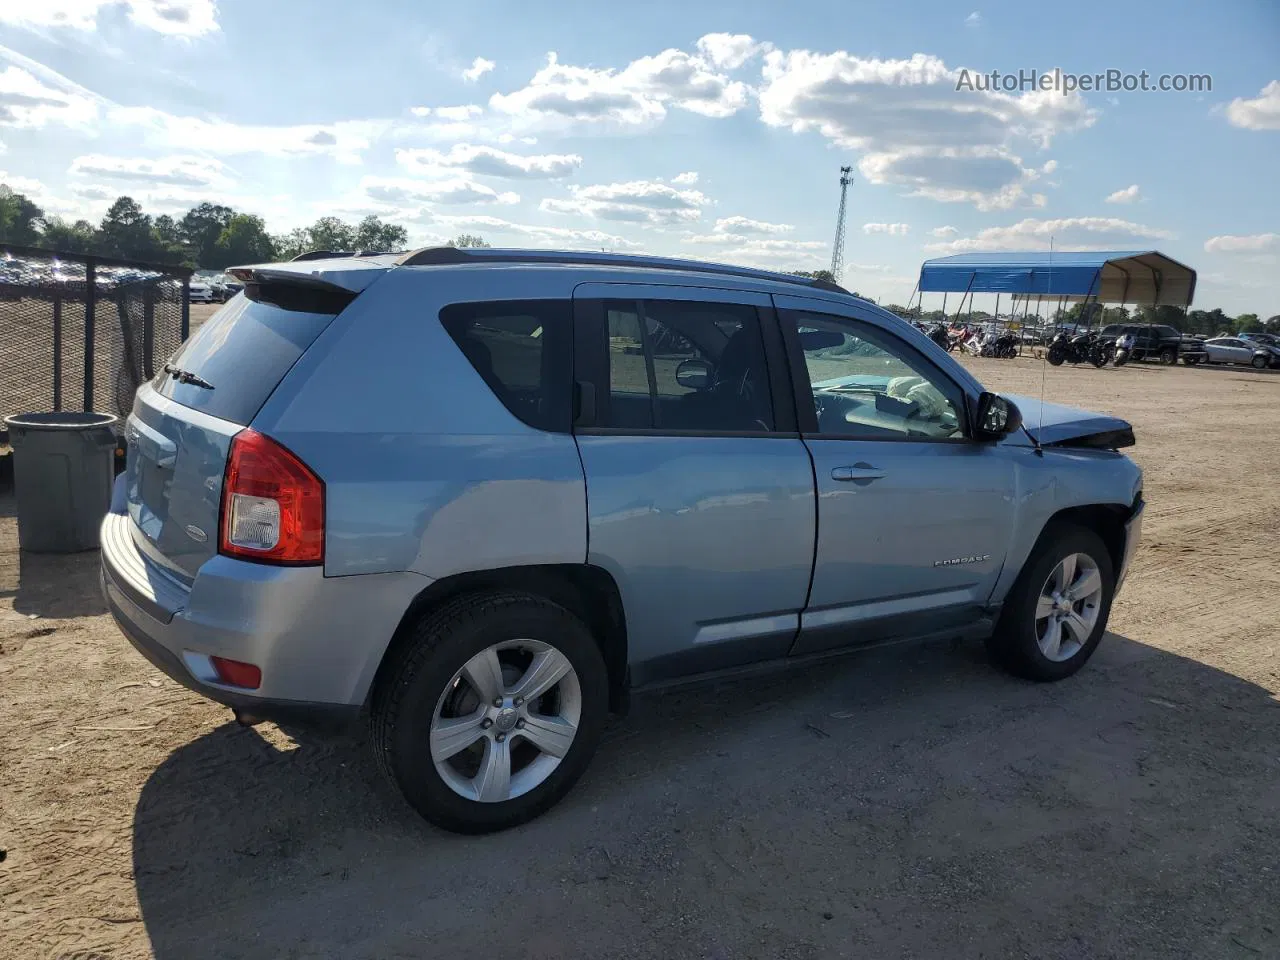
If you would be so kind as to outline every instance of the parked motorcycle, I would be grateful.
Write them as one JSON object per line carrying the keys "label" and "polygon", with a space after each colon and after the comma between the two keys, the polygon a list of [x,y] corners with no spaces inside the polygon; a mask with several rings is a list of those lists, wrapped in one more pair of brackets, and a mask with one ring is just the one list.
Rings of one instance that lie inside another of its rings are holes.
{"label": "parked motorcycle", "polygon": [[1114,345],[1114,353],[1113,360],[1114,366],[1119,367],[1123,366],[1131,358],[1133,346],[1133,337],[1127,335],[1116,338]]}
{"label": "parked motorcycle", "polygon": [[1047,354],[1047,360],[1051,365],[1058,366],[1065,362],[1075,364],[1088,362],[1100,369],[1111,359],[1111,350],[1107,347],[1115,345],[1109,341],[1106,345],[1096,335],[1089,333],[1078,334],[1073,336],[1063,331],[1054,336],[1050,343]]}
{"label": "parked motorcycle", "polygon": [[952,347],[952,339],[949,335],[945,326],[937,324],[928,332],[928,336],[942,349],[949,352]]}

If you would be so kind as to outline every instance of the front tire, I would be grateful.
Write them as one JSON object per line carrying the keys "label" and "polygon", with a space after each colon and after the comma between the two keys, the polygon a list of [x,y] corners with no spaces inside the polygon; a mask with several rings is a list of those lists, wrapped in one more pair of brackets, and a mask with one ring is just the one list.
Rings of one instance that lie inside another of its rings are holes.
{"label": "front tire", "polygon": [[1105,632],[1115,589],[1114,570],[1110,554],[1101,538],[1090,529],[1072,525],[1056,525],[1045,530],[1006,599],[995,631],[987,644],[994,659],[1009,672],[1032,681],[1056,681],[1073,675],[1089,660]]}
{"label": "front tire", "polygon": [[1050,347],[1047,353],[1047,359],[1048,363],[1055,366],[1059,366],[1063,364],[1066,358],[1064,349],[1056,345]]}
{"label": "front tire", "polygon": [[547,600],[523,593],[473,595],[455,600],[420,621],[379,684],[371,714],[373,746],[383,770],[421,816],[449,831],[472,834],[501,830],[521,824],[547,811],[567,793],[587,766],[598,744],[608,710],[608,676],[599,648],[584,624],[567,610]]}
{"label": "front tire", "polygon": [[1269,366],[1269,362],[1266,357],[1258,356],[1252,357],[1251,366],[1256,369],[1265,369]]}

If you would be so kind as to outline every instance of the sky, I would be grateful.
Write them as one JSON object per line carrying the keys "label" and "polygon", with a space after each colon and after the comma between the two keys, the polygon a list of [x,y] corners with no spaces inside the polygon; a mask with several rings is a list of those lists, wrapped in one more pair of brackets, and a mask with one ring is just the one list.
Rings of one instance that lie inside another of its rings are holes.
{"label": "sky", "polygon": [[[850,167],[844,285],[883,302],[906,302],[923,259],[969,251],[1155,248],[1199,271],[1196,307],[1280,314],[1280,5],[1277,1],[1005,3],[652,0],[642,3],[394,0],[0,0],[0,179],[60,216],[98,220],[115,196],[130,194],[149,212],[178,214],[205,199],[259,214],[279,233],[332,213],[352,220],[372,213],[406,226],[412,245],[430,245],[466,231],[500,245],[640,251],[782,269],[812,269],[830,265],[842,164]],[[1149,84],[1207,74],[1210,89],[1159,91],[1051,88],[1055,69],[1071,76],[1149,73]]]}

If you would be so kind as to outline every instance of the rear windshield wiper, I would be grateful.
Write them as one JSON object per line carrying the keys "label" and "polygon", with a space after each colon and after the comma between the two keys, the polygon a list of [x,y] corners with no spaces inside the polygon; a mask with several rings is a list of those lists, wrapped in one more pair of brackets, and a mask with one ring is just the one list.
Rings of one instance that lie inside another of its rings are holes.
{"label": "rear windshield wiper", "polygon": [[181,383],[193,385],[204,389],[213,390],[215,389],[211,383],[197,375],[188,371],[183,370],[167,362],[164,366],[164,372],[170,375],[174,379]]}

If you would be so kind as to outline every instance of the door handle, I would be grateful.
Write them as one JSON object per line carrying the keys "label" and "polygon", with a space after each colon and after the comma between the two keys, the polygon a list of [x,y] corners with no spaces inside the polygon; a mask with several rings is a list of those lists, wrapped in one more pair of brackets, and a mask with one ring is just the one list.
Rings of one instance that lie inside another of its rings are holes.
{"label": "door handle", "polygon": [[864,462],[860,462],[854,465],[837,467],[832,469],[831,476],[834,481],[852,482],[864,486],[886,475],[883,471]]}

